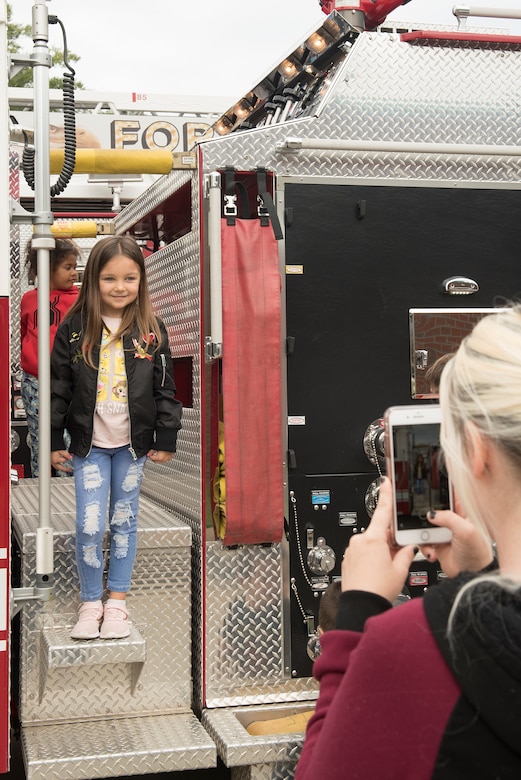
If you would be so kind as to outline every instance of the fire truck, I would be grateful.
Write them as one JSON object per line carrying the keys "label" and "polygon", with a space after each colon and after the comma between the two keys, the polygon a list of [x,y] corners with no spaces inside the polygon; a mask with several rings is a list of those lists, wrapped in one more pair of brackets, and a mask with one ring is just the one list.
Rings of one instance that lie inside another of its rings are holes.
{"label": "fire truck", "polygon": [[[374,511],[385,460],[382,415],[389,405],[424,402],[432,396],[424,374],[438,357],[454,350],[479,317],[521,294],[517,263],[521,224],[517,217],[521,182],[518,102],[521,91],[521,40],[501,26],[521,12],[505,10],[483,23],[491,10],[460,6],[453,26],[386,23],[386,16],[400,1],[321,2],[325,18],[257,84],[214,121],[212,138],[199,139],[181,161],[170,155],[167,171],[110,220],[110,232],[133,235],[144,247],[154,307],[168,327],[179,397],[184,403],[183,426],[173,463],[147,467],[143,484],[138,549],[130,602],[133,625],[128,640],[78,642],[68,638],[79,601],[74,561],[74,495],[70,479],[21,479],[9,489],[10,387],[6,371],[1,386],[1,459],[4,475],[1,532],[4,616],[0,628],[2,770],[9,769],[9,699],[16,703],[27,779],[112,777],[215,767],[218,755],[235,780],[292,778],[304,736],[302,722],[318,695],[311,667],[317,652],[318,607],[325,588],[339,578],[342,555],[352,536],[364,532]],[[53,234],[48,197],[48,155],[42,151],[32,227],[41,248],[43,272]],[[404,587],[404,597],[418,597],[444,574],[417,554]],[[10,360],[9,330],[11,273],[3,266],[0,281],[4,365]],[[1,211],[6,234],[11,213],[11,267],[20,226],[28,216],[10,200]],[[45,69],[45,8],[36,2],[35,45],[39,71]],[[17,179],[18,159],[11,153],[9,170],[4,159],[4,181]],[[46,121],[35,121],[35,146],[41,134],[47,150]],[[16,667],[10,692],[10,662]]]}

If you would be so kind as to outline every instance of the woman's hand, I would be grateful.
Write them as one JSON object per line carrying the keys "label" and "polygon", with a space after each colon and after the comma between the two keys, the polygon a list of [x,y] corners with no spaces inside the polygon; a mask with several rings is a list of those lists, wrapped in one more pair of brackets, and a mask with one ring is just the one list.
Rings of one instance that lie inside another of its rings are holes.
{"label": "woman's hand", "polygon": [[380,487],[377,507],[368,528],[363,534],[352,536],[350,543],[344,554],[342,565],[342,591],[351,590],[358,590],[370,592],[382,596],[392,603],[400,593],[416,551],[413,546],[397,547],[393,544],[391,529],[392,523],[392,487],[389,479],[385,477]]}
{"label": "woman's hand", "polygon": [[61,450],[57,451],[51,451],[51,464],[53,468],[59,471],[69,472],[73,471],[72,465],[73,457],[67,450]]}
{"label": "woman's hand", "polygon": [[147,453],[147,457],[154,463],[165,463],[173,459],[175,453],[166,451],[160,451],[153,449]]}
{"label": "woman's hand", "polygon": [[452,540],[447,543],[432,545],[422,545],[420,549],[425,557],[429,562],[439,561],[442,569],[448,577],[455,577],[463,571],[477,572],[481,570],[490,564],[493,559],[491,543],[480,530],[469,519],[449,510],[442,510],[428,516],[429,521],[434,525],[452,530]]}

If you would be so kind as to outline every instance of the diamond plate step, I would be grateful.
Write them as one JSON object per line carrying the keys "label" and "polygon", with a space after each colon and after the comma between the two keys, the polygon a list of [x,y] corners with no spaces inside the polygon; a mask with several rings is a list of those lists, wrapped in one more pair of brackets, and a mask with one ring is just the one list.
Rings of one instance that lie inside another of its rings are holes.
{"label": "diamond plate step", "polygon": [[[192,540],[190,527],[175,515],[142,494],[139,505],[138,545],[139,549],[161,547],[190,547]],[[38,524],[39,510],[39,485],[37,479],[23,479],[11,492],[11,511],[13,522],[13,531],[22,551],[36,543],[34,536]],[[56,544],[57,537],[68,536],[75,533],[75,498],[73,478],[55,478],[51,480],[51,513],[50,522],[53,528],[53,535]],[[108,546],[107,534],[104,541],[105,550]]]}
{"label": "diamond plate step", "polygon": [[83,641],[70,639],[70,628],[50,628],[42,630],[42,662],[46,668],[65,667],[80,665],[93,665],[123,663],[143,663],[146,659],[146,640],[136,628],[131,627],[129,637],[115,640],[103,640],[99,639]]}
{"label": "diamond plate step", "polygon": [[130,688],[132,693],[139,678],[143,665],[146,660],[146,641],[136,628],[131,627],[129,637],[116,640],[91,640],[83,641],[70,639],[70,628],[51,628],[43,629],[41,633],[40,676],[39,694],[41,703],[45,692],[49,670],[56,668],[68,668],[76,666],[128,663],[133,665],[130,680]]}
{"label": "diamond plate step", "polygon": [[189,712],[172,715],[165,715],[90,721],[63,724],[24,727],[21,734],[27,780],[79,780],[210,768],[216,766],[216,746],[193,713]]}

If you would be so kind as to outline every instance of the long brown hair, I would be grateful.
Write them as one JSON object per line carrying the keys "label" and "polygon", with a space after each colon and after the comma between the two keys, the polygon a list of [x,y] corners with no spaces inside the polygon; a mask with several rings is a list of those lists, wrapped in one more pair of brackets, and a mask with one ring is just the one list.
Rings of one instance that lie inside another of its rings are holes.
{"label": "long brown hair", "polygon": [[98,345],[103,325],[99,279],[104,266],[116,256],[122,255],[134,261],[140,270],[140,281],[137,299],[123,310],[119,330],[112,338],[119,338],[129,334],[137,327],[138,332],[147,337],[152,333],[155,337],[155,349],[162,343],[159,324],[152,307],[148,289],[144,259],[141,249],[133,237],[127,236],[116,236],[102,239],[95,244],[90,253],[85,269],[78,299],[67,314],[67,318],[78,312],[82,315],[83,327],[82,353],[87,364],[96,369],[92,357],[94,346]]}

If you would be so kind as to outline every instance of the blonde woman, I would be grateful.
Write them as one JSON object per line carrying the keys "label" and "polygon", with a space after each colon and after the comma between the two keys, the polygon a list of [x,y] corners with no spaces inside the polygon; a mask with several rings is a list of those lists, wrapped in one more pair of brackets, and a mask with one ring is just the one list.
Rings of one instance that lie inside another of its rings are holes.
{"label": "blonde woman", "polygon": [[444,368],[440,388],[442,416],[441,444],[462,515],[443,510],[429,515],[433,523],[453,530],[452,543],[422,549],[430,560],[438,559],[449,578],[428,590],[425,596],[390,609],[407,575],[415,550],[411,547],[395,548],[390,544],[388,530],[391,524],[391,484],[386,480],[382,486],[378,506],[367,532],[352,539],[343,559],[341,600],[336,628],[321,639],[322,653],[313,671],[321,684],[315,715],[309,722],[295,780],[350,779],[377,780],[513,780],[521,777],[521,741],[518,734],[521,717],[521,308],[513,307],[482,319]]}

